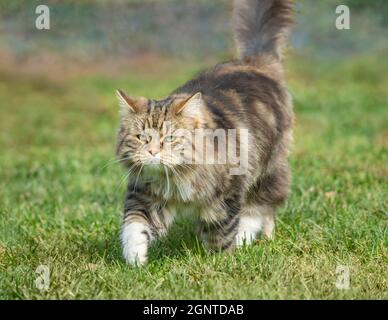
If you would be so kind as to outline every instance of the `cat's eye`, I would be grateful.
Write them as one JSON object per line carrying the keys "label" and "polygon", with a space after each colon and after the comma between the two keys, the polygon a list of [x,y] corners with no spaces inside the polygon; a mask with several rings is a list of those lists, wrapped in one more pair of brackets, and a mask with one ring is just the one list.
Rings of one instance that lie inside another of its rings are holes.
{"label": "cat's eye", "polygon": [[165,142],[170,143],[174,142],[176,138],[175,136],[169,135],[171,136],[166,136],[164,139]]}
{"label": "cat's eye", "polygon": [[142,142],[148,142],[149,138],[149,136],[143,133],[141,134],[140,134],[136,136],[138,140],[140,140]]}

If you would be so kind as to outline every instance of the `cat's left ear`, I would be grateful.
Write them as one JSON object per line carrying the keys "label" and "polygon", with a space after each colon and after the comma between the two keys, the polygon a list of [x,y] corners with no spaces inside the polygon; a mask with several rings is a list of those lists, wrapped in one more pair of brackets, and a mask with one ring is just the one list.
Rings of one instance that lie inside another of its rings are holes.
{"label": "cat's left ear", "polygon": [[201,92],[198,92],[177,106],[176,111],[176,115],[180,114],[186,117],[197,118],[201,118],[203,115],[203,111],[204,103]]}

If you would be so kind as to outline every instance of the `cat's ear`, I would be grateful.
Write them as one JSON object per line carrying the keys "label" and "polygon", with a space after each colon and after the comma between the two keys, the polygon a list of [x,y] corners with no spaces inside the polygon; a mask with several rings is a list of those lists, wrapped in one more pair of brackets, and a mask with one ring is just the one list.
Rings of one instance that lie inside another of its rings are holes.
{"label": "cat's ear", "polygon": [[125,117],[133,113],[136,113],[140,111],[140,108],[139,99],[132,98],[128,96],[121,90],[117,89],[116,92],[116,97],[117,97],[120,109],[120,113],[122,117]]}
{"label": "cat's ear", "polygon": [[201,92],[198,92],[178,105],[176,109],[176,115],[180,114],[183,116],[187,117],[198,118],[202,117],[203,113],[203,109],[204,103],[203,101]]}

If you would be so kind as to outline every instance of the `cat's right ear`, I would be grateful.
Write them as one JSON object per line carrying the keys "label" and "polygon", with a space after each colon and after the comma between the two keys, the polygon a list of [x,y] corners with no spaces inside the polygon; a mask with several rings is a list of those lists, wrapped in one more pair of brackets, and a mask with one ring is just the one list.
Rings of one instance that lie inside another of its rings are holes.
{"label": "cat's right ear", "polygon": [[126,117],[133,113],[137,113],[138,109],[136,100],[132,98],[127,96],[122,90],[117,89],[116,92],[116,97],[117,97],[120,109],[120,113],[122,117]]}

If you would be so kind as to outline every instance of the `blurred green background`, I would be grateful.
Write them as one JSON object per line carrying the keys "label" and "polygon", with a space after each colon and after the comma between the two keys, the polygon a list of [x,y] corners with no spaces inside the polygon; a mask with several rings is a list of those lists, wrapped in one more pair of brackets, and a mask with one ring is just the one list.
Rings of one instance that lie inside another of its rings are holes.
{"label": "blurred green background", "polygon": [[[0,4],[2,37],[1,42],[2,49],[22,60],[35,55],[63,55],[67,58],[79,61],[93,61],[101,59],[105,60],[108,56],[130,58],[147,53],[166,55],[180,58],[184,57],[201,59],[216,56],[226,57],[234,53],[230,27],[232,1],[226,0],[207,1],[203,0],[168,0],[162,1],[154,0],[138,1],[134,0],[60,1],[48,1],[51,11],[51,31],[43,32],[35,29],[35,9],[41,2],[36,0],[26,1],[15,0],[11,2],[2,0]],[[346,57],[350,54],[365,53],[385,46],[384,39],[388,26],[388,3],[383,0],[364,1],[360,0],[345,0],[339,3],[335,0],[321,1],[301,0],[296,2],[298,21],[292,40],[295,48],[321,57],[332,58]],[[340,32],[335,28],[335,8],[341,3],[351,7],[351,30]]]}
{"label": "blurred green background", "polygon": [[[262,240],[258,245],[233,254],[210,254],[197,245],[190,220],[179,221],[169,237],[153,247],[149,265],[141,270],[127,267],[122,259],[118,240],[125,183],[120,183],[126,172],[116,164],[109,164],[114,157],[115,135],[119,118],[114,94],[115,88],[123,88],[130,94],[161,98],[208,65],[235,57],[230,21],[231,1],[180,0],[152,1],[44,1],[51,9],[51,30],[35,29],[35,8],[41,1],[0,1],[0,299],[45,298],[157,298],[236,298],[240,299],[283,298],[333,298],[388,298],[388,215],[387,211],[388,159],[388,1],[336,0],[302,0],[297,2],[296,24],[285,62],[288,83],[294,99],[296,115],[295,144],[291,159],[294,175],[291,198],[279,215],[275,242]],[[348,4],[351,11],[351,30],[335,29],[335,7],[340,4]],[[50,268],[50,286],[48,291],[40,291],[35,287],[36,269],[41,264]],[[336,268],[341,265],[349,268],[351,282],[348,290],[339,290],[335,285],[337,279]]]}

